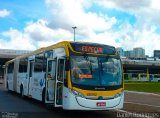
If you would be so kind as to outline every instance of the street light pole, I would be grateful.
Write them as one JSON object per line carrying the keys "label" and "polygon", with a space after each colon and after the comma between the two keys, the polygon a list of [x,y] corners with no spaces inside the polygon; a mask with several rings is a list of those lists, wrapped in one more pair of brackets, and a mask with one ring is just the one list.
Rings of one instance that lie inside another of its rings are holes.
{"label": "street light pole", "polygon": [[75,41],[75,29],[78,27],[75,26],[73,27],[72,27],[74,31],[74,43]]}

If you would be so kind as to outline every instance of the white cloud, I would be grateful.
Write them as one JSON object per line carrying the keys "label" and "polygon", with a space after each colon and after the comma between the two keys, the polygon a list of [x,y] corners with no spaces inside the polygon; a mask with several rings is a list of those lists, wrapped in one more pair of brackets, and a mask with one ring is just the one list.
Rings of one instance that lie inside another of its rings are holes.
{"label": "white cloud", "polygon": [[152,27],[153,23],[155,25],[160,25],[160,16],[155,14],[159,14],[160,12],[160,4],[156,1],[158,0],[126,0],[128,1],[124,0],[96,0],[94,1],[102,7],[107,8],[117,9],[116,10],[125,12],[130,14],[136,16],[137,22],[137,26],[142,28],[145,27],[143,28],[148,28]]}
{"label": "white cloud", "polygon": [[151,0],[151,8],[155,9],[160,10],[160,4],[156,1],[158,0]]}
{"label": "white cloud", "polygon": [[[57,29],[52,29],[48,27],[47,26],[47,21],[42,19],[41,19],[36,22],[28,22],[23,32],[19,31],[16,29],[11,28],[9,29],[11,30],[0,33],[1,37],[4,37],[0,39],[0,47],[6,49],[13,49],[30,50],[34,50],[41,47],[45,47],[60,41],[65,40],[71,40],[71,37],[73,37],[73,34],[72,34],[68,31],[64,29],[59,28]],[[6,39],[8,40],[5,40]]]}
{"label": "white cloud", "polygon": [[17,49],[28,50],[32,50],[36,49],[34,45],[32,45],[30,39],[26,36],[28,35],[23,34],[17,30],[16,29],[12,29],[12,27],[9,31],[3,32],[0,34],[5,38],[9,38],[9,40],[2,40],[1,38],[0,43],[0,47],[3,49]]}
{"label": "white cloud", "polygon": [[[51,13],[51,16],[52,20],[49,20],[49,24],[48,24],[52,29],[61,27],[70,31],[72,30],[71,26],[77,26],[76,33],[79,37],[80,35],[84,42],[85,41],[102,43],[117,46],[115,47],[121,46],[125,48],[126,49],[132,49],[135,47],[142,47],[146,49],[146,54],[151,55],[153,54],[153,50],[157,48],[157,43],[160,39],[158,34],[156,32],[157,27],[154,28],[154,32],[152,28],[157,25],[160,25],[160,16],[154,15],[159,13],[160,12],[159,5],[157,5],[155,0],[120,0],[122,1],[116,0],[93,0],[86,3],[82,0],[77,1],[73,0],[66,0],[68,1],[62,0],[57,1],[53,0],[46,0],[46,3],[48,7],[48,9]],[[130,25],[127,21],[122,22],[122,24],[119,31],[113,30],[112,28],[118,21],[119,20],[114,17],[110,17],[100,11],[95,13],[96,12],[91,12],[86,10],[91,7],[94,4],[98,5],[104,8],[108,8],[115,9],[119,11],[125,12],[129,14],[134,15],[136,18],[136,22],[134,25]],[[98,32],[100,33],[95,33]]]}
{"label": "white cloud", "polygon": [[111,45],[117,47],[121,46],[119,45],[121,44],[117,43],[115,39],[117,38],[115,34],[113,33],[115,32],[110,32],[106,31],[108,32],[104,32],[102,33],[96,34],[92,37],[90,38],[90,42],[94,42],[104,44]]}
{"label": "white cloud", "polygon": [[153,56],[153,50],[158,49],[158,50],[160,49],[159,45],[160,41],[160,36],[157,32],[156,34],[156,29],[157,28],[153,27],[149,29],[140,29],[134,28],[129,24],[126,23],[126,25],[124,25],[120,31],[115,32],[115,39],[120,39],[118,45],[119,43],[119,46],[124,48],[126,50],[131,50],[136,47],[140,47],[144,48],[147,55],[152,56]]}
{"label": "white cloud", "polygon": [[150,7],[150,5],[152,1],[150,0],[126,0],[128,1],[124,0],[95,0],[95,2],[101,6],[108,8],[112,8],[120,10],[127,12],[133,12],[133,13],[148,7]]}
{"label": "white cloud", "polygon": [[[92,0],[87,0],[89,1],[83,0],[77,0],[79,1],[71,0],[57,0],[59,1],[51,0],[46,0],[46,4],[51,15],[49,20],[48,21],[48,27],[52,28],[52,30],[56,31],[56,29],[62,28],[67,31],[70,31],[71,33],[69,38],[72,39],[73,35],[73,31],[72,27],[75,26],[77,26],[76,33],[76,40],[80,41],[79,40],[79,39],[82,41],[93,42],[104,43],[110,45],[115,45],[117,46],[116,42],[113,37],[114,37],[113,34],[108,33],[117,22],[117,19],[114,17],[110,17],[106,14],[102,14],[101,12],[98,13],[89,11],[88,9],[94,4],[94,1]],[[99,32],[99,34],[96,34],[96,32]]]}
{"label": "white cloud", "polygon": [[[91,4],[92,3],[91,1],[87,2],[84,2],[84,0],[78,0],[80,1],[72,0],[57,0],[59,1],[51,0],[46,0],[46,3],[50,12],[51,12],[51,18],[49,22],[49,26],[50,26],[53,28],[60,27],[65,29],[72,30],[71,26],[77,26],[79,29],[84,30],[88,29],[88,31],[91,30],[95,32],[96,31],[102,31],[110,29],[117,21],[114,17],[109,18],[107,15],[103,15],[92,12],[87,12],[86,7],[88,8]],[[88,32],[84,32],[83,31],[84,35],[88,35]],[[82,35],[82,32],[79,33]]]}
{"label": "white cloud", "polygon": [[[48,12],[50,13],[50,17],[47,19],[40,19],[35,22],[27,22],[26,26],[22,32],[15,29],[10,29],[9,31],[2,33],[4,38],[5,36],[11,40],[8,42],[4,40],[0,40],[0,44],[1,48],[4,47],[10,48],[29,49],[34,49],[50,45],[63,40],[73,40],[73,31],[72,27],[77,25],[76,34],[76,38],[77,40],[101,43],[104,44],[112,45],[117,47],[121,46],[126,49],[131,49],[135,47],[141,47],[145,48],[147,54],[151,56],[154,49],[160,49],[158,45],[160,42],[160,35],[155,31],[159,28],[160,24],[160,16],[156,15],[160,13],[160,5],[156,3],[156,0],[120,0],[122,1],[116,0],[66,0],[46,0],[46,4],[48,8]],[[90,11],[91,5],[97,5],[103,8],[112,9],[116,9],[117,11],[121,11],[127,13],[136,17],[136,23],[131,25],[126,19],[124,21],[120,21],[114,17],[109,17],[108,14],[100,11],[96,12]],[[113,26],[120,22],[119,30],[113,29]]]}
{"label": "white cloud", "polygon": [[0,19],[2,17],[3,18],[10,15],[10,12],[8,10],[4,9],[2,10],[0,10]]}
{"label": "white cloud", "polygon": [[72,34],[67,30],[59,28],[57,29],[52,29],[47,26],[47,24],[48,24],[46,20],[42,20],[42,19],[34,23],[28,23],[28,24],[24,30],[24,33],[28,35],[34,42],[35,42],[37,43],[33,43],[38,47],[42,47],[50,45],[53,43],[54,43],[64,40],[68,40],[66,39],[70,40],[72,36]]}
{"label": "white cloud", "polygon": [[128,22],[124,21],[121,25],[121,29],[118,31],[114,32],[115,39],[114,40],[118,39],[119,40],[122,47],[126,49],[132,49],[135,47],[141,47],[145,48],[146,52],[146,54],[151,55],[149,56],[153,55],[153,50],[156,49],[160,49],[160,47],[156,44],[160,43],[160,36],[158,32],[155,31],[158,29],[159,29],[160,23],[160,16],[158,15],[160,12],[160,4],[156,1],[158,0],[119,0],[104,0],[98,1],[100,0],[95,0],[96,3],[100,6],[104,8],[109,8],[113,9],[127,13],[136,17],[136,21],[134,25],[130,25]]}

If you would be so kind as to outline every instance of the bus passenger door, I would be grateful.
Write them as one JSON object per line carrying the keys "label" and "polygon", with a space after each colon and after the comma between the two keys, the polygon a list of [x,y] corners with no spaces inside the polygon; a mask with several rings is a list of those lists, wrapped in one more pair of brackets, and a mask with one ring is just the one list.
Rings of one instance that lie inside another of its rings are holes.
{"label": "bus passenger door", "polygon": [[54,103],[55,93],[55,88],[56,74],[56,60],[52,59],[47,59],[47,65],[46,80],[46,87],[45,91],[46,89],[45,94],[45,103]]}
{"label": "bus passenger door", "polygon": [[60,58],[58,59],[57,60],[57,74],[56,81],[55,96],[55,107],[61,107],[62,106],[63,92],[63,79],[65,75],[65,59],[61,58]]}

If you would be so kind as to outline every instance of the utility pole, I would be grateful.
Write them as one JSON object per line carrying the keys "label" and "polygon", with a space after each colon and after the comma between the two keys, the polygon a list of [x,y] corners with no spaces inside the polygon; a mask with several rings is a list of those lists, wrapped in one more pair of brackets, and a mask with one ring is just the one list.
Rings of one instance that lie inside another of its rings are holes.
{"label": "utility pole", "polygon": [[75,29],[78,27],[75,26],[73,27],[72,27],[74,31],[74,43],[75,41]]}

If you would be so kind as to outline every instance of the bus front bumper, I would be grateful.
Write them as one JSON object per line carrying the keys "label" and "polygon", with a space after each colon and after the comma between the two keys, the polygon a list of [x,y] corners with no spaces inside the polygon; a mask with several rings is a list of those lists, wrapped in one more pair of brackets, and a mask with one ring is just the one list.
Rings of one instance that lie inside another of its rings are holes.
{"label": "bus front bumper", "polygon": [[87,99],[82,97],[76,96],[67,90],[66,89],[66,93],[65,91],[67,98],[66,96],[63,100],[63,109],[70,110],[106,110],[117,109],[121,109],[123,108],[124,98],[124,92],[119,96],[112,99],[106,100],[97,100]]}

